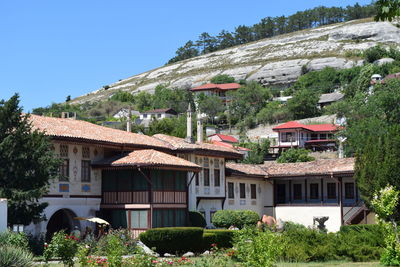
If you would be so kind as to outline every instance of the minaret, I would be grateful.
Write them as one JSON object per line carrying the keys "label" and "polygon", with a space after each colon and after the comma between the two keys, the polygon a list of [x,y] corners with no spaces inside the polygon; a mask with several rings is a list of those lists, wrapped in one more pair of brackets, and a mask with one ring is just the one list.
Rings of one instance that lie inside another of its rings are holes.
{"label": "minaret", "polygon": [[203,141],[203,124],[200,111],[198,108],[197,117],[197,141],[198,143],[202,143]]}
{"label": "minaret", "polygon": [[194,140],[192,134],[193,129],[192,128],[192,114],[191,105],[189,102],[187,113],[187,130],[186,141],[189,143],[194,143]]}
{"label": "minaret", "polygon": [[131,132],[131,125],[132,127],[131,122],[131,109],[129,106],[128,110],[127,121],[127,127],[126,127],[128,132]]}

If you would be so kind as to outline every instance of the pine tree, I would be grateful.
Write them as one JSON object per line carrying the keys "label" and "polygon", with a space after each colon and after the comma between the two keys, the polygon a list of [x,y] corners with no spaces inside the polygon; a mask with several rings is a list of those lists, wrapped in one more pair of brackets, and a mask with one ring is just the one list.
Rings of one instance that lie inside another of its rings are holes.
{"label": "pine tree", "polygon": [[1,100],[0,103],[0,197],[8,199],[8,224],[22,224],[27,225],[32,222],[38,222],[44,219],[43,211],[48,204],[39,200],[47,193],[49,182],[56,174],[59,167],[59,161],[55,156],[52,150],[52,146],[49,140],[44,134],[32,129],[28,120],[29,114],[22,114],[22,109],[19,105],[19,96],[16,94],[7,101]]}

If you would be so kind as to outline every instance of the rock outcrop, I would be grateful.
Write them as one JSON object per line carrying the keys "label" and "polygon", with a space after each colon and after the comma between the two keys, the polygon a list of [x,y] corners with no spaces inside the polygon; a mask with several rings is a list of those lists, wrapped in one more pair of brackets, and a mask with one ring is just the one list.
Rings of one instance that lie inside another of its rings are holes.
{"label": "rock outcrop", "polygon": [[239,79],[255,80],[265,85],[285,87],[295,82],[301,73],[302,67],[306,66],[308,70],[319,70],[327,66],[341,69],[363,64],[363,61],[352,52],[363,50],[379,44],[400,46],[400,29],[388,22],[373,22],[369,19],[366,19],[337,24],[286,34],[215,52],[161,67],[111,84],[107,90],[101,89],[75,99],[70,102],[79,103],[95,101],[108,98],[118,90],[128,91],[133,93],[143,91],[153,92],[155,87],[160,84],[167,84],[171,87],[187,88],[208,82],[214,76],[220,74],[227,74]]}

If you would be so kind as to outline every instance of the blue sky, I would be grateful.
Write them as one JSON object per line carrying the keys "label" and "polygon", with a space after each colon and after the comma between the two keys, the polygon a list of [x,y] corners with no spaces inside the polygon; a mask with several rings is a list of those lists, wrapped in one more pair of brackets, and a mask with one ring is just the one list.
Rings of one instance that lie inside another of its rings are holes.
{"label": "blue sky", "polygon": [[298,11],[321,5],[330,6],[344,6],[358,2],[363,5],[372,1],[328,0],[282,0],[278,1],[256,0],[204,0],[200,1],[168,0],[149,0],[145,1],[133,0],[61,0],[57,1],[51,0],[2,0],[0,6],[0,99],[7,99],[17,91],[20,95],[25,111],[29,111],[33,108],[64,101],[67,95],[74,97],[84,94],[116,81],[163,65],[173,56],[177,48],[190,39],[195,40],[200,33],[207,32],[214,35],[224,29],[233,31],[237,25],[251,25],[268,16],[289,15]]}

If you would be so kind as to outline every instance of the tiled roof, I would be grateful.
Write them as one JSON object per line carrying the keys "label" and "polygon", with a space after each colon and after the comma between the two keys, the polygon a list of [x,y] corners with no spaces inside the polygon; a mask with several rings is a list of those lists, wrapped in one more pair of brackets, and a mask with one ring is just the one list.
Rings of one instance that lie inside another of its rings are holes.
{"label": "tiled roof", "polygon": [[341,159],[323,159],[309,162],[293,163],[278,163],[274,162],[273,164],[270,163],[261,167],[267,172],[268,177],[285,177],[296,176],[319,175],[325,175],[335,173],[350,173],[350,174],[354,172],[354,158],[345,158]]}
{"label": "tiled roof", "polygon": [[250,151],[250,149],[242,147],[235,147],[230,143],[223,142],[219,141],[212,140],[211,143],[215,145],[229,148],[235,149],[239,151]]}
{"label": "tiled roof", "polygon": [[213,89],[226,90],[235,90],[241,87],[241,85],[237,83],[216,84],[213,83],[210,83],[195,87],[189,90],[194,91],[209,90]]}
{"label": "tiled roof", "polygon": [[167,109],[158,109],[150,110],[143,112],[143,114],[146,113],[167,113],[177,115],[177,113],[174,109],[170,108],[165,108]]}
{"label": "tiled roof", "polygon": [[178,151],[188,152],[192,152],[198,154],[206,154],[218,156],[222,156],[228,158],[241,158],[244,156],[234,149],[215,145],[208,143],[190,143],[185,140],[186,139],[166,135],[162,134],[157,134],[152,136],[162,141],[163,141],[174,149]]}
{"label": "tiled roof", "polygon": [[119,156],[107,159],[102,160],[98,162],[93,163],[92,166],[97,167],[143,167],[180,169],[194,171],[200,171],[201,167],[196,164],[181,158],[177,157],[158,151],[151,149],[147,149],[145,150],[137,150],[130,153],[124,156]]}
{"label": "tiled roof", "polygon": [[228,162],[226,164],[226,169],[228,173],[243,175],[256,176],[261,176],[265,177],[267,174],[261,167],[262,165],[245,164]]}
{"label": "tiled roof", "polygon": [[223,141],[228,142],[235,143],[239,142],[238,141],[235,137],[227,135],[219,134],[214,134],[207,137],[217,136]]}
{"label": "tiled roof", "polygon": [[274,132],[275,130],[294,129],[303,129],[315,132],[333,132],[338,130],[338,126],[337,126],[333,124],[321,124],[309,125],[305,125],[295,121],[290,121],[286,123],[285,123],[273,128]]}
{"label": "tiled roof", "polygon": [[155,138],[148,136],[124,131],[101,126],[88,122],[79,120],[48,117],[34,115],[30,115],[29,120],[32,124],[33,129],[45,132],[46,135],[53,137],[72,139],[88,142],[95,142],[112,145],[149,148],[172,149],[169,145]]}

